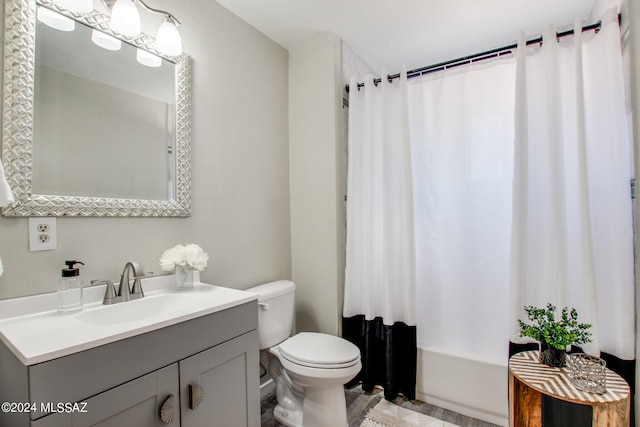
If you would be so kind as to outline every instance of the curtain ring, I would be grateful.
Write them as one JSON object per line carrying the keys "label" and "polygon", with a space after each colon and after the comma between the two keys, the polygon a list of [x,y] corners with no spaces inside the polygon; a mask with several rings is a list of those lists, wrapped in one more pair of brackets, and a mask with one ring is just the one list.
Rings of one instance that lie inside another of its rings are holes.
{"label": "curtain ring", "polygon": [[[594,31],[595,34],[598,34],[602,28],[602,20],[599,20],[597,24],[598,24]],[[619,13],[618,18],[618,25],[622,24],[621,23],[621,16]]]}

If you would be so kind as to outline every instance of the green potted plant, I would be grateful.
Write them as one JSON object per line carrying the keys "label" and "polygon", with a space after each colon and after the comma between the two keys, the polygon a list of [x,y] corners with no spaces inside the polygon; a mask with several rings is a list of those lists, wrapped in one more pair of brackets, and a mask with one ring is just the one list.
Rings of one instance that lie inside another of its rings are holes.
{"label": "green potted plant", "polygon": [[591,342],[591,334],[588,330],[592,324],[578,323],[578,314],[576,308],[562,308],[560,320],[555,319],[556,307],[549,302],[546,308],[539,308],[531,306],[525,306],[525,311],[529,320],[533,324],[528,324],[518,319],[521,337],[530,337],[540,342],[540,361],[548,366],[559,367],[566,366],[566,348],[572,344],[581,344]]}

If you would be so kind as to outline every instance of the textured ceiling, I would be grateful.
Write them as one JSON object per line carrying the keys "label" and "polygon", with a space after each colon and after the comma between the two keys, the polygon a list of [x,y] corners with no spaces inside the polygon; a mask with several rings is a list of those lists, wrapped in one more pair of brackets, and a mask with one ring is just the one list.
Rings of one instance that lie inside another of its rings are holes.
{"label": "textured ceiling", "polygon": [[384,68],[391,72],[398,71],[404,63],[410,69],[470,54],[511,43],[516,41],[521,30],[532,36],[540,35],[546,25],[552,24],[562,29],[569,28],[577,16],[586,23],[595,0],[347,0],[217,0],[225,7],[284,47],[291,49],[325,32],[336,33],[370,65],[377,70]]}

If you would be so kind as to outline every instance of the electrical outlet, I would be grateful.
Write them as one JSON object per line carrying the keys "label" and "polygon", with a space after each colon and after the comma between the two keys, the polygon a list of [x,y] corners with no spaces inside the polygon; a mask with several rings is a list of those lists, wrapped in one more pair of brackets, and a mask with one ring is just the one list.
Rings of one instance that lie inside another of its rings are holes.
{"label": "electrical outlet", "polygon": [[57,250],[57,236],[56,217],[31,217],[28,222],[29,232],[29,250],[32,251]]}

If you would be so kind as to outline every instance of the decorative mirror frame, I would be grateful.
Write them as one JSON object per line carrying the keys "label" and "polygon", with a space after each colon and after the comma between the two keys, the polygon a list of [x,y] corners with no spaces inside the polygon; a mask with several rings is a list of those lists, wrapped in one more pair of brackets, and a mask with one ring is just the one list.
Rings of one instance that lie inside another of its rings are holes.
{"label": "decorative mirror frame", "polygon": [[2,209],[2,215],[16,217],[35,216],[162,217],[185,217],[191,214],[191,58],[186,53],[176,57],[166,56],[155,48],[155,39],[145,34],[134,37],[128,37],[112,31],[108,25],[109,17],[95,10],[87,14],[76,14],[59,7],[50,0],[37,0],[39,4],[86,25],[153,53],[176,64],[176,190],[175,201],[66,196],[32,195],[32,173],[35,49],[36,0],[9,0],[5,0],[3,73],[2,158],[6,178],[13,192],[16,202]]}

